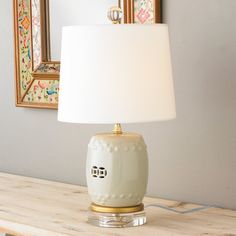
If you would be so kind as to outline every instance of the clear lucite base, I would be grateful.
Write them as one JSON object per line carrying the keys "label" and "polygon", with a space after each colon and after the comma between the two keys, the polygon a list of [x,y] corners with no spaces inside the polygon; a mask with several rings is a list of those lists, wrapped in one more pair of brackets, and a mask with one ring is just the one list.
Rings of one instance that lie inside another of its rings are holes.
{"label": "clear lucite base", "polygon": [[146,215],[144,211],[137,212],[131,213],[121,213],[117,214],[111,213],[101,213],[92,211],[88,211],[88,223],[96,226],[105,227],[118,228],[129,227],[140,226],[146,223]]}

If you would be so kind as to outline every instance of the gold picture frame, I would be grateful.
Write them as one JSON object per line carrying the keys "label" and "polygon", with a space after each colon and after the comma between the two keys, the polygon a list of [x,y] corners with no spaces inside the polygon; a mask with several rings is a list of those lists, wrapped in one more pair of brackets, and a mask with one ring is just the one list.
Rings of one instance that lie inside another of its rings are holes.
{"label": "gold picture frame", "polygon": [[162,0],[123,0],[123,2],[120,0],[120,4],[123,9],[124,14],[124,18],[123,22],[126,23],[146,24],[161,23],[162,23]]}
{"label": "gold picture frame", "polygon": [[21,107],[44,108],[55,109],[57,108],[59,87],[59,81],[60,61],[50,61],[50,46],[48,0],[13,0],[14,12],[14,25],[15,61],[16,106]]}

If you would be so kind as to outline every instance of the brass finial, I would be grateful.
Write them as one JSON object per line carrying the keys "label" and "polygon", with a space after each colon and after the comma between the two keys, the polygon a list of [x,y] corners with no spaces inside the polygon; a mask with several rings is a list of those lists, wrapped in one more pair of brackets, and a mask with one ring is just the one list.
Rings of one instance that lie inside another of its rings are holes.
{"label": "brass finial", "polygon": [[121,22],[122,16],[123,14],[121,8],[117,6],[112,6],[109,10],[107,15],[109,20],[111,20],[113,24],[120,24]]}
{"label": "brass finial", "polygon": [[122,131],[121,124],[117,123],[114,125],[113,134],[117,134],[116,135],[122,134]]}

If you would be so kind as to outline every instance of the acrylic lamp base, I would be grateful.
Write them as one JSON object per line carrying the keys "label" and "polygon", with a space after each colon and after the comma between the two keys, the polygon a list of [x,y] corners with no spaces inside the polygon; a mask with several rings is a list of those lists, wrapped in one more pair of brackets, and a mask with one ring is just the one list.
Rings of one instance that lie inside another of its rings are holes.
{"label": "acrylic lamp base", "polygon": [[111,228],[122,228],[129,227],[140,226],[146,223],[146,215],[144,211],[140,212],[130,213],[121,213],[117,214],[111,213],[101,213],[90,211],[89,210],[88,217],[88,223],[95,226]]}

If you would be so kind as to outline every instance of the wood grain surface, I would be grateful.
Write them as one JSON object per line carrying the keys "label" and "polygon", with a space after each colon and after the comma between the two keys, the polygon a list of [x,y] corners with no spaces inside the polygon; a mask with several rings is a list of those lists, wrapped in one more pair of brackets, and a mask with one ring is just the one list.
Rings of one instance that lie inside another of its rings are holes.
{"label": "wood grain surface", "polygon": [[146,208],[148,223],[144,226],[120,229],[110,229],[97,227],[87,224],[87,212],[90,202],[86,188],[84,187],[49,181],[26,177],[0,173],[0,231],[19,236],[78,236],[82,235],[87,236],[123,236],[127,235],[144,236],[182,236],[186,235],[209,236],[213,235],[222,236],[236,236],[236,211],[211,207],[204,207],[197,205],[146,197],[144,201]]}

